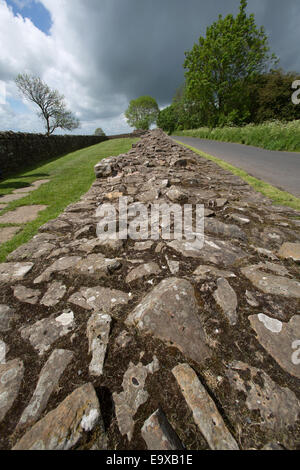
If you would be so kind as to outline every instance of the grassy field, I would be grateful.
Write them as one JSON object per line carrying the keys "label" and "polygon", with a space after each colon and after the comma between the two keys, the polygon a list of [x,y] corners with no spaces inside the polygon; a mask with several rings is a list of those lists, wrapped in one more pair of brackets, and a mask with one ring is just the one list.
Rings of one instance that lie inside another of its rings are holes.
{"label": "grassy field", "polygon": [[242,178],[242,179],[248,183],[257,191],[261,193],[265,196],[271,199],[275,205],[287,206],[300,211],[300,199],[294,196],[287,192],[282,191],[263,181],[253,177],[249,175],[244,171],[231,165],[216,157],[212,156],[192,147],[178,141],[176,142],[190,149],[201,156],[208,159],[213,161],[223,168]]}
{"label": "grassy field", "polygon": [[205,127],[192,130],[178,131],[174,132],[174,135],[202,138],[226,142],[231,142],[238,143],[260,147],[271,150],[290,151],[296,151],[300,152],[300,120],[287,123],[277,122],[270,122],[258,125],[249,124],[249,125],[242,127],[227,127],[211,129]]}
{"label": "grassy field", "polygon": [[[0,183],[0,195],[10,194],[14,189],[25,187],[36,180],[49,179],[49,182],[27,196],[17,201],[10,203],[5,210],[0,211],[1,215],[8,211],[21,206],[30,205],[47,205],[47,209],[40,213],[36,220],[23,226],[21,231],[12,239],[8,242],[0,245],[0,262],[3,262],[8,254],[24,243],[31,239],[37,232],[40,226],[50,220],[55,218],[70,204],[79,200],[82,194],[86,193],[95,179],[94,170],[94,165],[99,162],[102,158],[128,152],[133,143],[139,140],[126,138],[106,141],[101,143],[69,154],[59,158],[57,158],[29,171],[16,175],[12,179],[7,179]],[[11,226],[7,224],[0,226],[0,227]]]}

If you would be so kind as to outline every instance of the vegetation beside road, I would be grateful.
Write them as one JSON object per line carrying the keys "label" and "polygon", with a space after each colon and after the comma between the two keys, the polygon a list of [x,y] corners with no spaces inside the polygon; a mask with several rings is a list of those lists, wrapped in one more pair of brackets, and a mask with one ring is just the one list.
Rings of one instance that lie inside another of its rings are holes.
{"label": "vegetation beside road", "polygon": [[[0,245],[0,262],[4,261],[9,253],[13,251],[19,246],[28,241],[36,234],[40,226],[44,224],[48,221],[55,218],[70,204],[79,200],[81,196],[88,191],[95,178],[94,171],[94,166],[102,159],[109,156],[115,156],[129,151],[133,143],[137,142],[139,139],[124,138],[109,140],[77,151],[56,159],[32,170],[27,172],[21,173],[10,179],[5,180],[0,183],[0,195],[10,194],[14,189],[28,186],[36,180],[46,179],[50,179],[50,182],[42,186],[25,197],[9,204],[6,209],[0,212],[1,215],[18,207],[28,205],[47,205],[47,209],[41,212],[37,219],[32,222],[26,224],[18,234],[8,242]],[[0,227],[8,226],[7,225],[0,225]]]}
{"label": "vegetation beside road", "polygon": [[242,127],[232,126],[228,126],[211,129],[207,127],[181,131],[174,131],[174,135],[216,140],[224,142],[231,142],[255,146],[270,150],[287,151],[295,151],[300,152],[300,120],[296,120],[287,123],[283,123],[279,121],[269,122],[255,125],[251,124]]}
{"label": "vegetation beside road", "polygon": [[203,157],[212,161],[216,163],[224,169],[229,171],[241,178],[249,184],[257,191],[261,193],[265,196],[271,199],[275,205],[287,206],[300,211],[300,199],[294,196],[287,192],[280,190],[273,186],[263,181],[251,176],[243,170],[239,169],[228,163],[227,163],[220,159],[203,152],[195,148],[177,141],[177,143],[186,147]]}

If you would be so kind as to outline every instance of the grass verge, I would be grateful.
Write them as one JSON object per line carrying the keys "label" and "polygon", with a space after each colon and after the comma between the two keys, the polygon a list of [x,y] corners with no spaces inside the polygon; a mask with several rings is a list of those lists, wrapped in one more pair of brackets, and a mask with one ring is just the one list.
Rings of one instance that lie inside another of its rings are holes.
{"label": "grass verge", "polygon": [[248,183],[257,191],[261,193],[265,196],[271,199],[275,205],[287,206],[300,211],[300,199],[294,196],[287,192],[280,190],[273,186],[263,181],[249,175],[245,171],[231,165],[216,157],[212,156],[179,141],[176,141],[177,143],[186,147],[203,157],[212,161],[216,163],[223,168],[242,178],[242,179]]}
{"label": "grass verge", "polygon": [[172,134],[179,136],[195,137],[199,138],[244,144],[264,148],[269,150],[288,151],[292,151],[300,152],[300,120],[297,120],[286,123],[278,121],[265,123],[257,125],[251,124],[241,127],[232,127],[228,126],[221,128],[210,129],[205,127],[197,129],[180,131],[176,131]]}
{"label": "grass verge", "polygon": [[[32,222],[30,222],[23,226],[21,231],[9,241],[0,245],[0,262],[4,261],[9,253],[13,251],[19,246],[30,240],[37,232],[40,226],[44,224],[48,221],[55,218],[70,204],[79,200],[81,196],[87,192],[95,179],[94,170],[94,165],[104,158],[110,156],[115,156],[129,151],[133,143],[137,142],[139,139],[123,138],[125,139],[115,139],[106,141],[87,148],[82,149],[51,161],[30,171],[19,174],[0,183],[0,195],[10,194],[15,189],[28,186],[36,180],[47,179],[51,181],[19,200],[10,203],[4,210],[0,211],[1,215],[18,207],[29,205],[44,205],[48,206],[46,210],[40,212],[38,217]],[[3,223],[0,228],[9,225]]]}

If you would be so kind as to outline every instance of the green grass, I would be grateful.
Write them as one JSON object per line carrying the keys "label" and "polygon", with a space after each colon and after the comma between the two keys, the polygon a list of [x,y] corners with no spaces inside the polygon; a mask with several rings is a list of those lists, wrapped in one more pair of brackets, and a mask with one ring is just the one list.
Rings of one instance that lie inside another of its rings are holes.
{"label": "green grass", "polygon": [[[44,224],[48,221],[55,218],[70,204],[79,200],[82,195],[87,192],[95,179],[94,170],[94,165],[104,158],[109,156],[118,155],[129,151],[133,143],[137,142],[139,139],[124,138],[109,140],[93,146],[79,150],[48,162],[34,169],[17,175],[0,183],[0,195],[10,194],[14,189],[28,186],[32,182],[42,179],[50,179],[49,183],[45,184],[25,197],[9,204],[4,210],[0,211],[1,215],[8,211],[21,206],[30,205],[48,205],[47,209],[39,213],[39,217],[32,222],[26,224],[18,234],[6,243],[0,245],[0,262],[4,261],[9,253],[13,251],[19,246],[28,241],[36,234],[40,226]],[[0,227],[11,226],[11,224],[2,224]]]}
{"label": "green grass", "polygon": [[193,130],[177,131],[173,133],[175,135],[201,138],[221,141],[238,143],[255,146],[271,150],[288,151],[295,151],[300,152],[300,120],[296,120],[288,123],[284,123],[279,121],[265,123],[258,125],[250,124],[243,127],[227,127],[211,129],[205,127]]}
{"label": "green grass", "polygon": [[275,205],[287,206],[300,211],[300,199],[294,196],[287,192],[280,190],[265,182],[249,175],[246,172],[227,163],[222,160],[210,155],[183,143],[179,141],[176,142],[188,148],[203,157],[212,161],[216,163],[223,168],[242,178],[242,179],[248,183],[257,191],[261,193],[265,196],[271,199]]}

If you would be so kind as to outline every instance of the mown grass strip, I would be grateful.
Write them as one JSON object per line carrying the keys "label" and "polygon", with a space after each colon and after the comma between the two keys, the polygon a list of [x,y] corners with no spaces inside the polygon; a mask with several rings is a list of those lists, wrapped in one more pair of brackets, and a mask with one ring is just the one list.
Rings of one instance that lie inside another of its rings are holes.
{"label": "mown grass strip", "polygon": [[87,192],[95,179],[94,170],[94,165],[104,158],[110,156],[115,156],[129,151],[133,143],[135,143],[140,139],[123,138],[125,139],[115,139],[103,142],[87,148],[82,149],[51,161],[30,171],[23,173],[17,175],[0,183],[0,195],[9,194],[15,189],[27,186],[37,180],[46,179],[50,179],[50,182],[43,185],[38,189],[21,199],[10,203],[4,210],[0,211],[1,215],[18,207],[28,205],[44,205],[48,206],[46,210],[42,211],[37,218],[33,222],[27,223],[19,233],[9,241],[0,245],[0,262],[4,261],[9,253],[13,251],[19,246],[28,241],[36,234],[40,226],[44,224],[48,221],[55,218],[70,204],[79,200],[81,196]]}
{"label": "mown grass strip", "polygon": [[271,199],[275,205],[287,206],[300,211],[300,199],[294,196],[287,192],[280,190],[273,186],[263,181],[249,175],[245,171],[231,165],[216,157],[210,155],[183,143],[179,141],[176,141],[177,143],[186,147],[203,157],[212,161],[216,163],[223,168],[242,178],[242,179],[248,183],[257,191],[261,193],[265,196]]}

